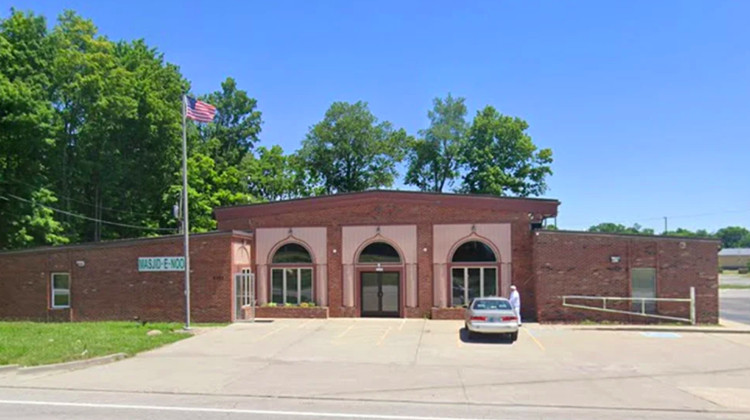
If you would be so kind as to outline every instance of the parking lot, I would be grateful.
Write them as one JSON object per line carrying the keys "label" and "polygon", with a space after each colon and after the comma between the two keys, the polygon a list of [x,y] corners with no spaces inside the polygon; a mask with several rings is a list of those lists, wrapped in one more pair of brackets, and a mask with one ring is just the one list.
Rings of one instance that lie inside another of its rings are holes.
{"label": "parking lot", "polygon": [[271,322],[241,323],[208,331],[193,338],[116,363],[69,372],[55,372],[39,375],[0,374],[0,385],[5,389],[32,388],[149,393],[182,393],[205,395],[362,402],[468,404],[487,407],[521,407],[629,410],[675,410],[687,413],[719,412],[750,415],[750,334],[667,333],[628,331],[591,331],[569,326],[525,324],[515,344],[492,338],[467,340],[460,321],[438,321],[394,319],[331,319],[327,320],[278,320]]}

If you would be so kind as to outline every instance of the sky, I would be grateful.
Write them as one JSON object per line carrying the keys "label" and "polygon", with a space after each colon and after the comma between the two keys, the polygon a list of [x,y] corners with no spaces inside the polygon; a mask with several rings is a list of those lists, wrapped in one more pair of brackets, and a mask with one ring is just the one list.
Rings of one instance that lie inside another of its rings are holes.
{"label": "sky", "polygon": [[[260,145],[281,145],[287,153],[298,149],[309,128],[321,119],[332,101],[367,101],[374,115],[414,135],[428,125],[427,113],[434,97],[454,96],[466,98],[469,121],[483,106],[492,105],[502,113],[523,118],[531,125],[528,131],[537,147],[553,149],[554,161],[545,197],[561,200],[557,223],[560,228],[579,230],[604,221],[650,227],[661,233],[666,216],[669,228],[716,230],[729,225],[750,226],[750,35],[750,1],[692,1],[468,1],[203,1],[0,1],[0,16],[7,16],[11,7],[44,15],[52,22],[63,9],[71,9],[94,21],[102,34],[113,40],[143,39],[181,69],[197,95],[217,90],[226,76],[236,78],[239,87],[257,99],[263,122]],[[411,189],[400,182],[394,187]]]}

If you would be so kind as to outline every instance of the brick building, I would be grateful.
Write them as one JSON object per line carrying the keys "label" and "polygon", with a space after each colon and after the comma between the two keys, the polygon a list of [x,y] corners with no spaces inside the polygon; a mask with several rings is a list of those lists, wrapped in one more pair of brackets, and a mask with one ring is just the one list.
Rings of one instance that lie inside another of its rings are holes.
{"label": "brick building", "polygon": [[[242,317],[240,284],[235,281],[233,273],[248,272],[255,274],[255,294],[258,306],[312,303],[327,310],[328,317],[376,316],[454,318],[462,316],[461,306],[477,295],[507,295],[511,283],[517,285],[522,297],[523,317],[548,322],[584,319],[631,319],[625,316],[564,308],[560,302],[563,295],[659,297],[687,297],[690,286],[696,287],[698,322],[716,322],[718,313],[716,241],[679,238],[624,236],[540,230],[545,219],[557,216],[557,200],[387,191],[372,191],[215,209],[217,232],[191,235],[191,312],[194,321],[232,321]],[[184,312],[183,271],[145,271],[138,258],[181,256],[182,237],[165,237],[35,249],[0,253],[0,318],[64,320],[125,319],[129,318],[181,320]],[[660,302],[651,312],[686,316],[686,305]]]}

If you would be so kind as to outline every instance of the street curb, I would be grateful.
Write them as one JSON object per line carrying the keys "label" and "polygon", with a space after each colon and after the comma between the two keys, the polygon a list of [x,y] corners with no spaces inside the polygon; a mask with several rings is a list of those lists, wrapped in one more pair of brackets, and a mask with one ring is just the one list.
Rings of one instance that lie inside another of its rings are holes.
{"label": "street curb", "polygon": [[580,330],[609,331],[625,331],[648,332],[665,332],[688,333],[710,333],[733,334],[750,334],[750,329],[712,328],[694,328],[690,329],[672,328],[627,327],[579,327],[573,329]]}
{"label": "street curb", "polygon": [[12,364],[10,365],[0,365],[0,373],[3,373],[7,371],[14,371],[16,370],[21,366],[17,364]]}
{"label": "street curb", "polygon": [[63,363],[26,367],[19,368],[17,371],[18,374],[27,374],[40,373],[50,371],[57,371],[72,370],[79,369],[91,366],[104,364],[120,360],[128,356],[124,353],[118,353],[105,356],[84,360],[67,362]]}

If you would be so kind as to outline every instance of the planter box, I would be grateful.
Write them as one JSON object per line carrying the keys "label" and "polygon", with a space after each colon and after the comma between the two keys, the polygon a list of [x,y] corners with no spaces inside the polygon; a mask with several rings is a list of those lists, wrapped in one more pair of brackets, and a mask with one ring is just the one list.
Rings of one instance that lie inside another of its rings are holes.
{"label": "planter box", "polygon": [[432,308],[431,319],[436,320],[464,320],[465,314],[465,308]]}
{"label": "planter box", "polygon": [[[328,318],[328,307],[310,307],[306,308],[300,307],[286,307],[282,306],[272,307],[264,306],[264,307],[255,307],[255,314],[256,318]],[[250,307],[243,307],[246,315],[249,315]]]}

